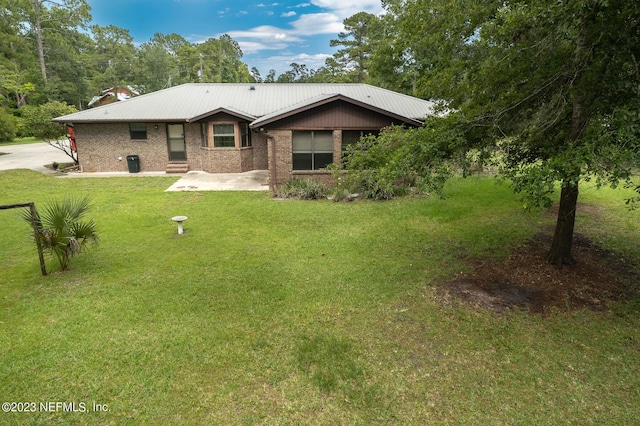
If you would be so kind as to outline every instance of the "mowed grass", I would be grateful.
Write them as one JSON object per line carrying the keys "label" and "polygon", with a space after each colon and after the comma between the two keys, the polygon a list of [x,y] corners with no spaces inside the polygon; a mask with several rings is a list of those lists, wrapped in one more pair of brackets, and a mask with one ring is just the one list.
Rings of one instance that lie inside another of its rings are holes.
{"label": "mowed grass", "polygon": [[[28,171],[1,172],[0,204],[35,201],[37,206],[66,195],[90,195],[101,238],[100,247],[73,260],[70,271],[42,277],[29,229],[14,210],[0,211],[4,230],[0,239],[0,402],[83,402],[88,413],[59,412],[0,413],[0,424],[350,424],[634,424],[640,416],[640,304],[637,299],[613,306],[611,312],[582,311],[533,316],[519,311],[504,316],[476,310],[442,296],[435,284],[470,269],[469,259],[497,260],[555,219],[544,212],[525,213],[510,189],[487,178],[455,179],[447,187],[448,199],[419,198],[381,202],[334,203],[272,200],[267,192],[163,192],[176,178],[57,179]],[[626,192],[586,188],[580,200],[597,210],[597,218],[580,213],[576,230],[632,259],[640,259],[638,211],[628,211],[623,203]],[[188,215],[183,236],[177,236],[173,215]],[[93,404],[107,404],[108,412],[94,412]]]}
{"label": "mowed grass", "polygon": [[35,137],[23,137],[21,138],[15,138],[13,141],[7,142],[8,141],[0,142],[0,147],[2,146],[17,145],[26,144],[41,143],[44,141],[40,139],[36,139]]}

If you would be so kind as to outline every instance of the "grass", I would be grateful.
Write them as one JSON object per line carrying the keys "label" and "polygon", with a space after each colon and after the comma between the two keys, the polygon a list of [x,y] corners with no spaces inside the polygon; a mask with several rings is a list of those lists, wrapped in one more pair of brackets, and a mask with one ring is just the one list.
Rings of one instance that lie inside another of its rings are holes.
{"label": "grass", "polygon": [[3,146],[18,145],[25,144],[42,143],[43,141],[34,137],[26,137],[22,138],[15,138],[13,141],[9,142],[0,142],[0,147]]}
{"label": "grass", "polygon": [[[61,199],[65,194],[90,195],[101,241],[99,248],[72,260],[71,271],[41,277],[29,229],[14,210],[0,211],[5,229],[0,240],[0,393],[2,401],[84,402],[89,412],[0,413],[0,422],[11,424],[250,424],[634,424],[640,416],[639,303],[628,303],[609,312],[581,311],[534,317],[517,311],[505,316],[474,310],[438,295],[432,284],[469,268],[464,259],[482,257],[498,259],[554,219],[547,214],[523,212],[511,190],[488,179],[453,180],[447,187],[448,199],[420,198],[383,202],[273,201],[266,192],[163,192],[176,178],[58,179],[23,170],[1,173],[0,204]],[[638,211],[625,210],[622,191],[584,189],[580,200],[598,210],[598,217],[580,214],[576,230],[601,243],[640,259]],[[188,215],[183,236],[177,236],[173,215]],[[109,412],[93,412],[93,403],[107,404]]]}

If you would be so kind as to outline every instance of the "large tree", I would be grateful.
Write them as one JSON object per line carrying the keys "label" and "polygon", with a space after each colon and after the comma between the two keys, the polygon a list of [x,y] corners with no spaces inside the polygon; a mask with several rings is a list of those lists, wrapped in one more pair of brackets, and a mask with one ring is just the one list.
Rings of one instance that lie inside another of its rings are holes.
{"label": "large tree", "polygon": [[133,39],[128,30],[113,25],[103,26],[94,25],[91,28],[95,45],[95,50],[91,56],[92,60],[93,74],[92,80],[93,85],[92,89],[94,94],[99,94],[102,89],[124,87],[133,83],[137,67],[136,68],[137,61],[135,55],[136,50]]}
{"label": "large tree", "polygon": [[350,69],[355,75],[357,82],[362,83],[366,81],[370,57],[374,49],[375,44],[379,42],[383,33],[382,30],[382,24],[379,18],[372,14],[364,12],[359,12],[343,21],[346,32],[340,32],[337,39],[330,40],[331,47],[342,46],[340,50],[333,55],[335,61],[342,64],[344,69]]}
{"label": "large tree", "polygon": [[31,7],[25,7],[25,14],[36,43],[41,74],[43,80],[46,85],[48,78],[46,57],[47,55],[47,42],[49,32],[54,32],[58,30],[66,30],[78,28],[84,28],[91,18],[90,13],[90,8],[85,0],[60,0],[56,1],[48,0],[31,0],[29,4],[22,0],[18,3]]}
{"label": "large tree", "polygon": [[519,1],[503,0],[472,0],[463,2],[444,0],[389,0],[386,8],[401,22],[398,43],[402,43],[411,55],[418,74],[417,89],[422,96],[446,100],[451,111],[457,111],[469,145],[487,152],[499,148],[503,156],[501,172],[511,180],[516,190],[525,194],[536,204],[550,205],[558,181],[561,189],[556,228],[548,258],[550,262],[561,265],[575,262],[571,251],[580,182],[591,178],[599,185],[631,182],[632,168],[640,162],[640,3],[626,0]]}

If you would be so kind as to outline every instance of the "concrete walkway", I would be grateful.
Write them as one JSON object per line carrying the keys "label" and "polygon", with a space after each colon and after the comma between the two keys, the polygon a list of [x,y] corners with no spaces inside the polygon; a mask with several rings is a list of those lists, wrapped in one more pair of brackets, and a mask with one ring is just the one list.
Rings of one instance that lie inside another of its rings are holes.
{"label": "concrete walkway", "polygon": [[141,172],[137,173],[119,172],[73,172],[63,173],[46,168],[45,165],[53,162],[64,163],[72,162],[70,158],[63,152],[43,142],[31,144],[0,146],[0,152],[7,154],[0,156],[0,170],[23,169],[28,169],[62,178],[94,178],[117,177],[147,177],[151,176],[174,177],[179,179],[165,191],[222,191],[227,190],[250,191],[262,191],[269,190],[268,182],[269,176],[267,170],[258,170],[241,173],[209,173],[198,171],[194,171],[183,174],[168,174],[164,172]]}
{"label": "concrete walkway", "polygon": [[141,172],[137,173],[119,172],[78,172],[60,173],[55,176],[61,178],[96,178],[119,177],[174,177],[179,179],[164,192],[197,191],[223,191],[227,190],[248,191],[262,191],[269,190],[268,174],[268,170],[255,170],[242,173],[208,173],[200,171],[192,171],[185,174],[168,174],[164,172]]}
{"label": "concrete walkway", "polygon": [[198,171],[189,172],[184,175],[176,182],[165,191],[220,191],[227,190],[250,191],[262,191],[269,190],[268,170],[255,170],[242,173],[214,173],[214,174]]}

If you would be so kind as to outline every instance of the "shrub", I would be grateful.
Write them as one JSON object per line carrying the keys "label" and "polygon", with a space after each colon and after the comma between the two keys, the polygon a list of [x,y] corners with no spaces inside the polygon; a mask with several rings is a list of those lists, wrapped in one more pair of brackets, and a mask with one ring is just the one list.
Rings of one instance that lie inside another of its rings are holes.
{"label": "shrub", "polygon": [[16,125],[14,117],[10,114],[7,113],[4,109],[0,109],[0,142],[11,142],[16,136]]}
{"label": "shrub", "polygon": [[[46,205],[43,211],[36,216],[37,230],[37,237],[45,250],[56,257],[62,270],[66,270],[72,257],[76,256],[90,245],[98,243],[98,236],[94,220],[84,220],[89,210],[89,197],[75,199],[66,198],[60,202],[53,202]],[[30,211],[25,211],[22,216],[27,222],[32,223],[32,219]]]}
{"label": "shrub", "polygon": [[427,194],[434,193],[442,197],[446,180],[458,169],[468,170],[468,159],[459,157],[458,152],[464,141],[463,135],[457,128],[454,121],[436,117],[427,120],[422,128],[409,129],[393,126],[385,129],[377,136],[370,136],[362,138],[355,144],[348,147],[341,163],[330,167],[338,183],[337,193],[344,193],[343,187],[353,192],[361,193],[364,197],[376,200],[385,200],[410,193]]}
{"label": "shrub", "polygon": [[306,178],[302,179],[294,178],[287,181],[282,189],[278,192],[277,196],[284,198],[297,198],[305,200],[315,200],[325,198],[328,191],[325,185],[315,180]]}

